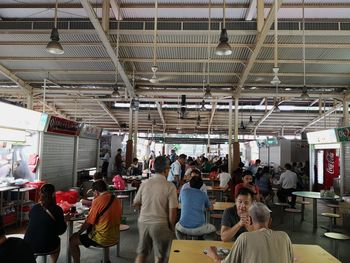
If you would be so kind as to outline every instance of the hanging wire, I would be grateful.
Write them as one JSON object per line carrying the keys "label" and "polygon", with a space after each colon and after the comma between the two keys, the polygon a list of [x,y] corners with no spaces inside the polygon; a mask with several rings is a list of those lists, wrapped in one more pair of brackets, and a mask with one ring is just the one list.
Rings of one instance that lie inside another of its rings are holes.
{"label": "hanging wire", "polygon": [[55,13],[54,18],[55,16],[54,23],[54,28],[57,28],[57,16],[58,4],[58,0],[56,0],[55,9]]}
{"label": "hanging wire", "polygon": [[278,66],[278,60],[277,62],[278,54],[278,27],[277,10],[278,0],[275,0],[275,12],[274,31],[275,31],[274,38],[274,67],[277,68]]}
{"label": "hanging wire", "polygon": [[209,0],[209,10],[208,31],[208,42],[207,55],[208,59],[207,64],[207,83],[209,86],[210,82],[209,78],[210,72],[210,51],[211,39],[210,41],[211,34],[210,36],[211,28],[211,0]]}
{"label": "hanging wire", "polygon": [[158,12],[158,1],[156,0],[155,3],[155,12],[154,25],[154,29],[153,46],[153,66],[156,66],[156,53],[157,45],[156,47],[157,43],[157,28]]}
{"label": "hanging wire", "polygon": [[302,38],[303,46],[303,86],[306,87],[306,61],[305,44],[305,15],[304,0],[302,2],[302,14],[303,32]]}
{"label": "hanging wire", "polygon": [[223,27],[225,30],[226,26],[225,11],[226,7],[226,1],[224,0],[223,3]]}

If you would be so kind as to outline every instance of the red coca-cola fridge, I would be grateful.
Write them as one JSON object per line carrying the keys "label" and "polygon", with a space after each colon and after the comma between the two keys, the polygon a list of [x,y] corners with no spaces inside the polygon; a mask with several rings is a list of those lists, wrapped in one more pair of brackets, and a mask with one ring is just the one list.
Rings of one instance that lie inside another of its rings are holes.
{"label": "red coca-cola fridge", "polygon": [[324,189],[331,189],[329,188],[333,186],[334,177],[335,178],[339,177],[339,156],[337,156],[337,152],[336,149],[326,149],[322,152],[324,152],[323,164],[324,176]]}

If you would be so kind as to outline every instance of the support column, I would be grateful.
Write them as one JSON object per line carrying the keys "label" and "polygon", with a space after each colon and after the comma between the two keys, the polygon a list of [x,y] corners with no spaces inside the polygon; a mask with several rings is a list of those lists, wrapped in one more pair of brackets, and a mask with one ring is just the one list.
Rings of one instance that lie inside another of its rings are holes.
{"label": "support column", "polygon": [[230,100],[229,103],[229,125],[228,130],[229,134],[228,141],[228,170],[229,174],[232,174],[232,116],[232,100]]}
{"label": "support column", "polygon": [[129,166],[130,168],[130,166],[132,162],[132,158],[133,144],[132,140],[133,128],[133,111],[131,107],[129,110],[129,131],[127,144],[126,151],[126,158],[125,160],[127,169]]}
{"label": "support column", "polygon": [[343,125],[344,127],[348,127],[349,125],[349,103],[347,99],[345,98],[344,97],[343,104]]}
{"label": "support column", "polygon": [[237,169],[239,165],[240,155],[239,143],[238,136],[238,125],[239,127],[238,121],[239,111],[238,106],[239,108],[239,102],[238,98],[235,98],[235,118],[234,131],[234,135],[233,152],[232,167],[232,171],[236,170]]}
{"label": "support column", "polygon": [[208,133],[207,148],[207,157],[210,153],[210,126],[208,129]]}
{"label": "support column", "polygon": [[133,138],[134,136],[133,143],[133,158],[137,157],[137,145],[138,129],[138,113],[139,111],[137,110],[135,111],[134,112],[134,123]]}
{"label": "support column", "polygon": [[32,110],[33,108],[33,95],[31,92],[30,95],[27,95],[27,109],[28,109]]}

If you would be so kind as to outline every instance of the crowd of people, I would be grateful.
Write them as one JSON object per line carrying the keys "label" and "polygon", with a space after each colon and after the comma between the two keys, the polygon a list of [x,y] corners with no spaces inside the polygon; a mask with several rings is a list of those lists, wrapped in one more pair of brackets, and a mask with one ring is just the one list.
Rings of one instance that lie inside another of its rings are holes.
{"label": "crowd of people", "polygon": [[[170,243],[174,238],[183,239],[187,236],[196,236],[200,239],[208,238],[213,240],[217,228],[212,224],[208,223],[205,217],[206,211],[213,209],[213,200],[209,199],[207,186],[203,183],[203,175],[218,182],[225,193],[225,200],[234,202],[233,206],[225,209],[222,216],[220,232],[221,240],[226,242],[235,241],[235,245],[224,262],[256,262],[257,257],[267,259],[259,262],[293,262],[293,253],[290,240],[284,232],[272,231],[269,205],[273,195],[272,187],[273,179],[280,186],[277,195],[280,202],[288,202],[288,197],[291,196],[290,206],[295,206],[295,197],[291,193],[302,186],[303,166],[286,164],[278,180],[268,166],[262,166],[259,158],[247,168],[241,163],[231,176],[228,172],[228,158],[216,158],[214,162],[203,156],[196,158],[187,157],[184,153],[177,156],[174,150],[169,156],[158,156],[149,164],[154,173],[150,179],[143,181],[138,190],[133,203],[139,210],[138,224],[139,240],[136,251],[137,255],[135,262],[146,262],[153,248],[155,262],[166,262]],[[6,260],[14,249],[25,247],[28,262],[35,262],[34,253],[49,253],[53,263],[57,262],[60,252],[60,237],[66,230],[70,215],[64,215],[62,208],[55,203],[55,187],[51,184],[44,184],[40,190],[40,202],[31,208],[28,226],[23,240],[7,238],[0,218],[0,256],[7,262],[21,262]],[[88,216],[77,232],[73,233],[68,244],[74,263],[80,262],[80,246],[107,246],[118,242],[122,214],[120,201],[108,191],[104,176],[104,171],[95,174],[91,190],[94,201],[83,200],[91,206]],[[215,262],[220,260],[214,247],[209,249],[208,254]],[[130,170],[139,170],[138,161],[135,158]],[[121,165],[121,149],[116,155],[116,165]],[[121,173],[122,166],[116,168]],[[24,255],[15,255],[19,258]]]}

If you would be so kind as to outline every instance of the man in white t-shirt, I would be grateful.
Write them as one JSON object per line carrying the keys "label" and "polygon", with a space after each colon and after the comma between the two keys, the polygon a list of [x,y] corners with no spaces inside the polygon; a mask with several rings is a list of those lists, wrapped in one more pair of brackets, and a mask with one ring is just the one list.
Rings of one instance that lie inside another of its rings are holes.
{"label": "man in white t-shirt", "polygon": [[278,182],[278,184],[281,184],[281,188],[277,193],[278,198],[280,202],[286,203],[287,201],[288,196],[292,196],[291,205],[292,209],[293,208],[295,207],[296,197],[295,195],[292,195],[292,192],[296,191],[297,184],[298,178],[296,173],[292,171],[291,172],[292,166],[288,163],[286,163],[284,167],[285,167],[286,171],[282,173]]}
{"label": "man in white t-shirt", "polygon": [[177,186],[175,187],[179,187],[180,180],[182,180],[181,176],[182,170],[181,166],[185,164],[187,156],[184,154],[180,154],[179,158],[173,163],[171,164],[169,173],[168,174],[167,181],[172,182]]}
{"label": "man in white t-shirt", "polygon": [[231,179],[231,175],[229,174],[226,166],[222,166],[220,169],[220,173],[218,174],[217,178],[220,179],[220,187],[228,188],[228,184]]}

